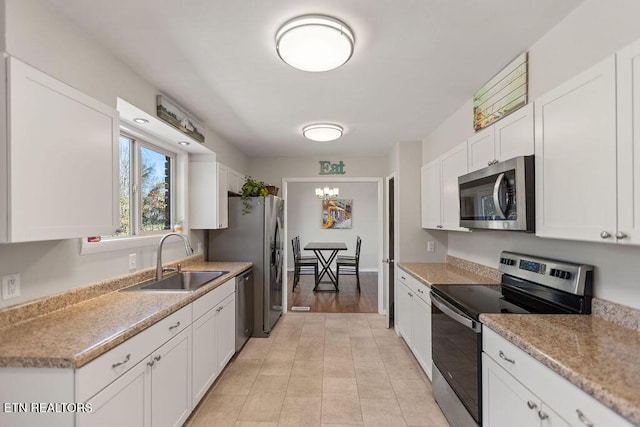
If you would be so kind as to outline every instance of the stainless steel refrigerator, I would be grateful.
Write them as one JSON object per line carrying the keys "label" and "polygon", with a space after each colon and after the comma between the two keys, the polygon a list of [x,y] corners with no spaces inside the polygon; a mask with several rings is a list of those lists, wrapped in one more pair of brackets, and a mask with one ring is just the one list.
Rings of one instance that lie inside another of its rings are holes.
{"label": "stainless steel refrigerator", "polygon": [[239,197],[230,197],[228,205],[229,216],[227,229],[209,230],[208,261],[248,261],[253,263],[254,283],[254,320],[253,337],[268,337],[283,311],[282,303],[283,251],[284,200],[274,196],[266,197],[255,197],[248,200],[250,208],[248,213],[243,213],[243,200]]}

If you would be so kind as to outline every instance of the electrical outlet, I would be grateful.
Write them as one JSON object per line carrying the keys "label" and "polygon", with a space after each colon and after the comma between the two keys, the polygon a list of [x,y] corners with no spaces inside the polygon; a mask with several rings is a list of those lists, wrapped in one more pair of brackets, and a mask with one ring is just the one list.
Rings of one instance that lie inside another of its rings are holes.
{"label": "electrical outlet", "polygon": [[428,242],[427,240],[427,252],[435,252],[435,242],[433,240],[429,240]]}
{"label": "electrical outlet", "polygon": [[20,296],[20,273],[14,273],[2,277],[2,299],[6,300],[14,298]]}
{"label": "electrical outlet", "polygon": [[134,252],[133,254],[129,254],[129,264],[128,262],[129,267],[129,271],[135,271],[137,267],[137,256]]}
{"label": "electrical outlet", "polygon": [[196,253],[199,254],[202,252],[202,243],[200,242],[198,242],[197,245]]}

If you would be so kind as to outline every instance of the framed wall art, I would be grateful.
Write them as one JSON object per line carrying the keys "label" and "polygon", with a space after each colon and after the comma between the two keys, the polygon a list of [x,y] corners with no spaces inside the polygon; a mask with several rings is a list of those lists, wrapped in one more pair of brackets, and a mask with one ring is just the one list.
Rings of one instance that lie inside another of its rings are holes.
{"label": "framed wall art", "polygon": [[336,199],[332,200],[322,200],[322,229],[352,229],[352,199]]}
{"label": "framed wall art", "polygon": [[164,95],[157,95],[157,117],[199,142],[204,144],[204,126],[199,122],[188,114],[179,106]]}
{"label": "framed wall art", "polygon": [[527,104],[528,86],[528,65],[527,52],[520,55],[502,70],[473,95],[474,130],[478,131],[486,127],[505,116],[523,106]]}

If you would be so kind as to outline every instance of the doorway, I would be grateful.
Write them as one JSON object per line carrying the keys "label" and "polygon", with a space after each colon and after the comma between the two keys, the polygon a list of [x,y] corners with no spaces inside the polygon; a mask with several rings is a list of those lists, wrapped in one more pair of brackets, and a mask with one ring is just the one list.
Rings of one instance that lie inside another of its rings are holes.
{"label": "doorway", "polygon": [[[325,312],[365,312],[385,314],[384,295],[384,277],[382,264],[384,233],[384,201],[383,197],[384,187],[383,178],[348,178],[333,176],[334,177],[282,178],[282,195],[285,199],[285,270],[290,272],[283,283],[286,297],[283,303],[286,312],[294,305],[298,307],[309,307],[310,311]],[[355,276],[340,276],[340,291],[336,293],[311,292],[314,284],[313,275],[307,276],[303,275],[294,293],[292,289],[293,264],[291,239],[299,235],[303,256],[313,255],[309,252],[304,253],[304,247],[311,242],[344,242],[347,246],[347,250],[337,255],[353,255],[355,251],[356,236],[361,236],[363,242],[360,258],[360,271],[361,293],[355,293],[356,281]],[[340,187],[340,199],[353,199],[353,229],[324,229],[322,203],[315,194],[315,188],[324,186]]]}

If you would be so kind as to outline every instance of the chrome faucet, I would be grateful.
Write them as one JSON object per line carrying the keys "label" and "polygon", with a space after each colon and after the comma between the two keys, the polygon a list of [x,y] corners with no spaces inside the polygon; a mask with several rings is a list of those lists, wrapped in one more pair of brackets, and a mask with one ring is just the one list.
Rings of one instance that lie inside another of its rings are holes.
{"label": "chrome faucet", "polygon": [[157,251],[156,281],[162,280],[163,276],[162,259],[162,249],[164,241],[170,236],[175,236],[179,237],[184,241],[185,247],[185,251],[188,256],[192,254],[193,250],[187,237],[181,234],[173,232],[170,232],[162,237],[159,243]]}

